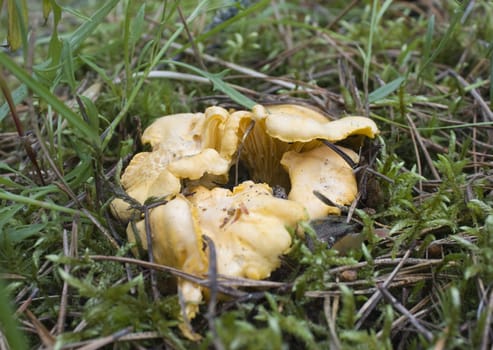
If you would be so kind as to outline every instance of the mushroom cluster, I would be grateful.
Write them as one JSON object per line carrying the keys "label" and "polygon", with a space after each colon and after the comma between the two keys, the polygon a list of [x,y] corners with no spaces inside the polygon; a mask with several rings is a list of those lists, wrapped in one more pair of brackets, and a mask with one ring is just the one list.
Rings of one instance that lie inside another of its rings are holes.
{"label": "mushroom cluster", "polygon": [[[209,107],[202,113],[177,114],[159,118],[147,128],[142,136],[142,143],[151,145],[151,151],[136,154],[122,175],[121,184],[128,195],[141,204],[154,197],[166,199],[165,203],[150,210],[149,218],[154,258],[156,262],[181,269],[186,272],[198,275],[206,275],[209,266],[208,255],[204,250],[203,237],[208,236],[216,246],[217,272],[224,275],[257,279],[267,278],[280,264],[279,257],[290,249],[291,237],[287,227],[295,227],[299,221],[321,218],[330,214],[339,214],[338,206],[351,203],[357,195],[357,185],[352,167],[340,155],[341,151],[354,162],[358,163],[358,156],[352,149],[336,146],[340,152],[326,146],[324,142],[334,143],[356,135],[373,138],[379,131],[373,120],[363,117],[346,117],[333,121],[312,109],[296,105],[276,105],[265,107],[257,104],[251,111],[228,111],[220,107]],[[142,242],[143,247],[147,248],[145,224],[140,212],[118,197],[110,204],[114,215],[124,221],[135,221],[127,226],[129,240]],[[186,303],[186,316],[193,319],[202,299],[201,287],[184,280],[178,280],[178,287]],[[237,179],[239,162],[245,169],[248,179],[238,184],[230,179],[232,172]],[[287,198],[273,194],[273,188],[285,189]],[[328,198],[335,206],[328,205],[317,197],[314,192]]]}

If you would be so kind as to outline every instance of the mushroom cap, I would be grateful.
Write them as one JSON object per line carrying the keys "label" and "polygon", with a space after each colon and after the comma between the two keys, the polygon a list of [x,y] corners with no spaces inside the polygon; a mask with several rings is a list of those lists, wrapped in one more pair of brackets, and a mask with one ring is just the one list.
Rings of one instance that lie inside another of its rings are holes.
{"label": "mushroom cap", "polygon": [[[165,204],[151,210],[149,219],[152,238],[152,249],[155,262],[180,269],[191,274],[200,275],[206,274],[208,264],[207,258],[202,249],[202,237],[196,209],[183,195],[179,195]],[[186,303],[185,310],[189,318],[193,318],[198,311],[199,305],[202,299],[202,294],[198,286],[185,280],[179,279],[178,286]],[[134,232],[134,227],[131,222],[127,228],[127,235],[130,242],[134,243],[138,241],[144,249],[148,248],[145,225],[145,220],[141,220],[135,224],[136,232]]]}
{"label": "mushroom cap", "polygon": [[223,177],[226,177],[230,167],[230,160],[225,159],[214,149],[208,148],[194,155],[181,158],[169,163],[167,168],[176,178],[195,180],[200,179],[206,173]]}
{"label": "mushroom cap", "polygon": [[319,121],[320,123],[324,123],[330,120],[334,119],[327,116],[316,110],[316,109],[300,105],[290,104],[276,104],[272,105],[267,105],[264,107],[269,114],[295,115],[302,115],[310,119],[315,121]]}
{"label": "mushroom cap", "polygon": [[[159,150],[152,152],[144,152],[136,154],[133,158],[122,176],[121,181],[122,186],[126,191],[128,195],[141,204],[150,197],[165,197],[171,194],[179,193],[181,189],[180,179],[171,173],[167,168],[169,157],[167,153]],[[137,211],[131,209],[130,204],[122,199],[116,198],[111,203],[110,207],[114,215],[124,222],[128,221]]]}
{"label": "mushroom cap", "polygon": [[[201,275],[207,271],[207,260],[202,248],[202,242],[200,226],[196,210],[186,197],[180,194],[166,203],[151,210],[149,219],[152,236],[152,246],[154,259],[158,263],[169,266],[182,269],[187,272]],[[136,225],[138,237],[134,233],[132,223],[127,226],[127,233],[130,242],[134,242],[139,241],[143,249],[147,250],[147,242],[145,228],[145,220],[140,220]]]}
{"label": "mushroom cap", "polygon": [[[193,189],[192,194],[186,197],[180,194],[165,204],[151,210],[149,218],[153,242],[153,253],[156,262],[179,268],[191,273],[202,274],[207,271],[207,258],[202,250],[202,236],[207,235],[215,242],[218,264],[218,273],[233,276],[261,279],[269,276],[270,272],[279,266],[279,256],[287,251],[291,244],[291,236],[286,227],[295,226],[297,222],[309,219],[303,204],[288,200],[274,197],[271,188],[266,184],[257,184],[251,181],[247,181],[235,187],[232,191],[220,187],[210,190],[202,186]],[[144,220],[140,220],[136,226],[143,248],[147,249]],[[136,242],[133,225],[129,224],[127,231],[130,241]]]}
{"label": "mushroom cap", "polygon": [[320,139],[324,139],[331,142],[336,142],[347,138],[352,135],[361,135],[373,138],[379,133],[378,128],[373,120],[365,117],[355,116],[348,116],[336,120],[332,120],[315,110],[310,108],[298,105],[284,104],[286,105],[273,105],[265,107],[257,104],[252,111],[256,120],[265,119],[265,132],[270,136],[289,143],[296,142],[301,142],[306,143]]}
{"label": "mushroom cap", "polygon": [[[271,188],[265,184],[256,184],[248,180],[231,190],[220,188],[208,189],[202,186],[195,188],[190,196],[186,197],[180,194],[165,204],[151,210],[149,219],[152,236],[153,255],[156,262],[162,264],[174,267],[195,275],[205,275],[209,265],[208,256],[204,251],[202,238],[205,234],[213,240],[216,249],[217,269],[219,274],[236,277],[244,277],[254,279],[264,279],[280,264],[279,256],[289,250],[292,242],[291,236],[286,227],[293,226],[298,222],[308,218],[305,208],[297,202],[274,197]],[[202,299],[201,288],[192,283],[179,279],[178,286],[186,303],[186,313],[189,318],[193,318],[198,311],[198,305]],[[130,242],[140,241],[143,248],[147,249],[145,222],[142,220],[134,225],[128,224],[127,233]]]}
{"label": "mushroom cap", "polygon": [[170,115],[158,118],[150,125],[145,129],[141,139],[143,144],[150,144],[153,150],[161,148],[165,151],[170,153],[171,157],[175,158],[194,153],[201,149],[201,137],[203,126],[205,119],[204,113],[182,113],[180,114]]}
{"label": "mushroom cap", "polygon": [[[181,189],[180,179],[170,173],[167,167],[170,162],[175,159],[195,154],[201,151],[200,135],[204,121],[204,113],[184,113],[159,118],[146,128],[142,136],[142,143],[151,145],[153,151],[139,153],[134,156],[121,177],[121,185],[128,195],[141,204],[150,197],[164,197],[171,194],[179,193]],[[114,215],[124,222],[128,221],[136,211],[132,210],[129,203],[120,198],[116,198],[111,203],[110,207]]]}
{"label": "mushroom cap", "polygon": [[[162,197],[179,193],[181,189],[181,180],[200,180],[193,183],[201,184],[200,178],[204,178],[203,184],[224,183],[228,181],[228,173],[241,136],[240,126],[250,120],[251,113],[242,111],[231,115],[224,109],[220,107],[208,107],[204,113],[189,113],[179,114],[162,117],[153,122],[144,132],[142,139],[143,144],[151,144],[152,152],[143,152],[135,155],[122,176],[121,183],[127,194],[141,204],[149,197]],[[111,208],[116,217],[127,222],[135,211],[131,210],[130,204],[117,197],[111,204]]]}
{"label": "mushroom cap", "polygon": [[262,279],[268,277],[272,271],[280,265],[279,256],[287,251],[291,245],[291,236],[285,226],[295,226],[297,222],[308,219],[303,205],[295,202],[274,197],[271,188],[266,184],[257,184],[251,181],[246,181],[233,189],[233,193],[229,189],[215,188],[211,190],[201,187],[194,189],[194,194],[189,198],[198,210],[199,220],[202,233],[210,237],[216,245],[218,273],[230,276],[236,276],[254,279]]}
{"label": "mushroom cap", "polygon": [[285,153],[290,151],[303,152],[322,146],[320,139],[336,142],[344,139],[352,135],[363,135],[373,138],[379,132],[376,124],[369,118],[355,116],[347,117],[332,121],[324,115],[310,108],[298,105],[284,104],[282,105],[270,105],[266,107],[259,105],[254,106],[252,110],[252,117],[256,124],[250,134],[246,136],[241,158],[250,172],[251,178],[255,181],[266,182],[272,185],[280,185],[289,191],[292,181],[283,168],[279,166],[281,159]]}
{"label": "mushroom cap", "polygon": [[[357,194],[357,185],[353,170],[337,153],[324,145],[306,152],[289,151],[282,156],[281,164],[285,167],[289,174],[291,181],[291,191],[289,192],[288,199],[304,204],[312,220],[332,214],[340,214],[340,210],[336,207],[330,206],[324,203],[312,193],[316,190],[336,204],[341,205],[349,204],[353,201]],[[348,148],[338,147],[356,162],[358,161],[358,155]]]}
{"label": "mushroom cap", "polygon": [[321,122],[310,115],[277,113],[272,113],[266,119],[266,132],[270,135],[285,142],[307,142],[319,139],[324,139],[332,142],[336,142],[347,138],[352,135],[363,135],[372,138],[378,133],[378,129],[375,123],[370,119],[365,117],[353,116],[344,117],[338,120]]}

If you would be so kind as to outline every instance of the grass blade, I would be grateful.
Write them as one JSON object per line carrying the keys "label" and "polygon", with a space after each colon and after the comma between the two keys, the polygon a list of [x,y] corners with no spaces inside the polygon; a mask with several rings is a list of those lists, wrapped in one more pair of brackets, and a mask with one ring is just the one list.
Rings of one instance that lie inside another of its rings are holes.
{"label": "grass blade", "polygon": [[2,325],[2,329],[3,333],[7,339],[9,345],[11,349],[17,349],[21,350],[28,349],[26,339],[22,334],[17,327],[17,321],[11,316],[14,314],[10,303],[6,289],[4,286],[3,281],[0,280],[0,325]]}
{"label": "grass blade", "polygon": [[397,90],[405,79],[404,77],[400,77],[378,88],[368,95],[368,102],[371,103],[375,102],[384,98],[392,93]]}
{"label": "grass blade", "polygon": [[119,0],[110,0],[99,9],[89,20],[85,22],[71,35],[69,39],[71,48],[74,50],[76,50],[86,38],[90,36],[91,34],[97,27],[105,18],[109,13],[119,2]]}
{"label": "grass blade", "polygon": [[444,49],[451,38],[457,25],[460,21],[463,13],[463,7],[458,7],[455,11],[455,13],[451,20],[451,22],[444,36],[443,36],[433,52],[425,61],[422,66],[420,71],[417,76],[420,77],[427,67],[433,62],[440,52]]}
{"label": "grass blade", "polygon": [[[364,91],[367,102],[367,104],[369,103],[368,98],[368,87],[370,71],[370,66],[372,55],[373,37],[377,31],[377,27],[380,20],[385,12],[391,4],[392,0],[386,0],[383,4],[379,11],[377,11],[377,8],[379,1],[373,1],[372,4],[371,14],[370,29],[367,47],[367,51],[363,54],[364,60],[363,79],[364,87]],[[367,114],[369,114],[368,107],[367,108]]]}
{"label": "grass blade", "polygon": [[74,66],[73,61],[74,59],[72,55],[73,50],[70,46],[70,41],[65,41],[64,39],[62,47],[62,56],[61,56],[63,64],[63,71],[65,79],[67,83],[70,87],[72,92],[74,92],[77,84],[75,78]]}
{"label": "grass blade", "polygon": [[430,56],[431,49],[432,45],[433,36],[435,23],[435,17],[436,16],[432,15],[428,23],[427,27],[427,31],[425,36],[425,40],[423,52],[423,61],[426,62]]}
{"label": "grass blade", "polygon": [[52,203],[42,201],[28,197],[23,196],[14,194],[8,191],[0,190],[0,200],[6,200],[24,204],[26,205],[30,205],[47,209],[61,212],[66,213],[72,215],[80,215],[80,211]]}
{"label": "grass blade", "polygon": [[[184,29],[184,25],[180,25],[152,59],[141,78],[135,84],[129,96],[126,101],[126,103],[115,118],[104,132],[104,139],[102,143],[102,149],[106,148],[113,135],[113,133],[117,126],[126,115],[130,107],[144,83],[149,73],[161,60],[164,55],[171,46],[174,41],[180,36]],[[191,21],[197,17],[202,9],[208,2],[208,0],[202,0],[196,7],[192,14],[188,17],[187,22]]]}
{"label": "grass blade", "polygon": [[0,51],[0,63],[37,95],[47,103],[72,125],[76,129],[73,131],[77,134],[80,132],[82,136],[87,138],[91,141],[96,141],[99,136],[94,134],[89,126],[74,112],[63,103],[44,86],[29,75],[11,59],[4,53]]}
{"label": "grass blade", "polygon": [[[493,106],[493,54],[490,54],[490,80],[489,78],[490,85],[489,89],[490,101],[490,108],[492,108]],[[493,42],[490,44],[493,49]],[[1,121],[1,117],[0,115],[0,119]]]}
{"label": "grass blade", "polygon": [[221,79],[221,74],[212,74],[204,71],[196,67],[186,64],[182,62],[167,60],[166,63],[177,65],[192,71],[208,79],[213,83],[214,89],[220,90],[227,95],[234,101],[239,104],[249,109],[253,108],[257,103],[241,93],[236,90],[226,83]]}
{"label": "grass blade", "polygon": [[[97,27],[114,7],[119,3],[119,0],[110,0],[95,13],[89,20],[85,22],[77,29],[73,33],[68,39],[70,50],[75,51],[82,43]],[[27,95],[27,91],[26,86],[22,85],[12,93],[16,104],[23,100]],[[57,5],[52,9],[54,13],[55,27],[61,16],[61,10]],[[8,107],[5,103],[0,109],[0,122],[3,120],[8,112]],[[35,67],[35,70],[47,68],[53,63],[47,61]],[[0,57],[0,63],[4,62],[7,56],[3,53]],[[66,117],[69,121],[74,118],[75,112],[72,116]],[[14,73],[19,79],[23,83],[27,85],[18,75]],[[59,80],[59,77],[51,79],[55,82]],[[33,87],[29,86],[30,89],[37,93]],[[54,31],[54,35],[58,35],[56,29]],[[82,131],[86,136],[90,136],[86,132]],[[84,130],[84,126],[80,126],[81,130]],[[87,127],[85,131],[90,131]],[[49,100],[44,99],[49,103]],[[58,75],[62,74],[60,71]],[[15,64],[12,61],[11,64]],[[6,68],[10,70],[7,66]]]}
{"label": "grass blade", "polygon": [[16,51],[22,46],[25,52],[27,48],[27,42],[26,25],[28,16],[27,15],[27,5],[25,0],[8,0],[7,4],[8,14],[8,43],[12,51]]}

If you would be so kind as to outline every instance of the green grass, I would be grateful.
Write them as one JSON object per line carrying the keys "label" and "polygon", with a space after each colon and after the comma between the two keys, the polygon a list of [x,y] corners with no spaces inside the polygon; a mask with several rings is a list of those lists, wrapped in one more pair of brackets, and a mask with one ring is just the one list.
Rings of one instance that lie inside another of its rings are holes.
{"label": "green grass", "polygon": [[[493,344],[493,267],[493,40],[493,3],[444,1],[434,7],[406,1],[186,1],[66,1],[62,7],[52,1],[50,14],[30,5],[26,23],[22,0],[4,1],[0,14],[0,37],[19,50],[1,49],[0,151],[0,331],[13,349],[48,347],[62,348],[87,346],[123,349],[154,348],[211,348],[242,349],[323,348],[489,349]],[[119,176],[133,154],[141,150],[140,133],[155,119],[166,114],[201,111],[212,104],[241,108],[271,101],[304,102],[338,116],[347,114],[370,116],[382,130],[377,141],[367,143],[362,151],[368,171],[359,170],[361,198],[352,216],[357,228],[366,238],[365,243],[342,258],[316,239],[309,250],[307,242],[297,239],[279,271],[270,278],[282,286],[241,288],[251,293],[241,298],[220,301],[211,327],[206,304],[192,324],[203,340],[194,343],[183,337],[177,326],[180,313],[178,298],[173,288],[173,270],[156,270],[161,298],[154,299],[149,265],[135,264],[117,257],[133,257],[122,224],[110,215],[108,204],[118,193]],[[13,116],[6,102],[9,95],[17,110]],[[23,134],[18,136],[16,124],[22,126]],[[8,36],[8,22],[15,31]],[[39,166],[43,182],[35,172]]]}

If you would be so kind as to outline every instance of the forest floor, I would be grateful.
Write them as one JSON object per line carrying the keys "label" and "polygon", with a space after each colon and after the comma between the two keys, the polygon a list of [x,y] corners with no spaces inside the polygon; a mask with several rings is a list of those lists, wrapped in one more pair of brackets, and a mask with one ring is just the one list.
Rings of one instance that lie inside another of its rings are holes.
{"label": "forest floor", "polygon": [[[0,346],[13,349],[300,349],[490,349],[493,345],[493,19],[493,1],[307,1],[303,0],[101,1],[44,1],[34,6],[21,0],[0,1],[0,34],[5,44],[0,53]],[[293,245],[269,280],[253,281],[231,288],[233,281],[185,275],[212,288],[238,292],[217,300],[214,293],[200,305],[200,312],[191,322],[196,338],[186,338],[178,326],[183,322],[179,297],[173,285],[177,271],[148,262],[148,256],[135,256],[126,234],[126,224],[110,213],[111,200],[122,196],[119,179],[133,155],[149,148],[140,141],[143,131],[160,116],[203,111],[209,106],[250,110],[253,102],[264,105],[284,103],[311,106],[334,120],[349,115],[371,118],[381,131],[359,149],[360,163],[353,164],[359,187],[357,199],[338,216],[325,220],[329,236],[341,231],[362,239],[340,255],[316,226],[305,223],[305,238],[293,234]]]}

